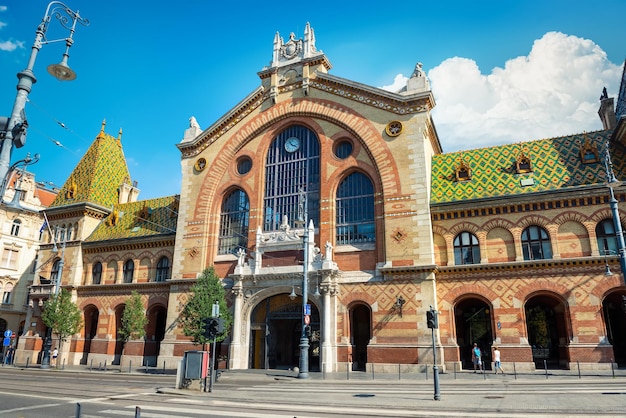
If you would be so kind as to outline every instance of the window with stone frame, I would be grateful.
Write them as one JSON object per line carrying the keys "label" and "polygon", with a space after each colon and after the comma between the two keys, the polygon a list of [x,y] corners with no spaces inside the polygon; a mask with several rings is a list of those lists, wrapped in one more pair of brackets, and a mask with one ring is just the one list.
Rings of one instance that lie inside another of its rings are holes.
{"label": "window with stone frame", "polygon": [[474,264],[480,263],[480,253],[479,242],[476,236],[470,232],[464,231],[459,234],[455,237],[453,242],[454,248],[455,265]]}
{"label": "window with stone frame", "polygon": [[236,189],[229,193],[223,200],[220,218],[220,224],[218,250],[218,254],[235,254],[239,248],[246,250],[248,240],[249,218],[250,206],[247,194],[242,189]]}
{"label": "window with stone frame", "polygon": [[1,263],[1,267],[14,270],[17,270],[18,263],[19,251],[15,249],[9,248],[4,248],[3,251]]}
{"label": "window with stone frame", "polygon": [[537,225],[533,225],[528,227],[522,232],[521,237],[524,260],[535,260],[552,259],[551,244],[547,231],[543,228]]}
{"label": "window with stone frame", "polygon": [[[618,250],[619,248],[617,240],[617,235],[614,224],[613,219],[605,219],[598,223],[595,230],[598,247],[600,255],[614,255],[618,254]],[[625,237],[626,240],[626,234]]]}
{"label": "window with stone frame", "polygon": [[103,270],[101,262],[97,262],[93,265],[92,272],[92,284],[101,284],[102,276],[102,270]]}
{"label": "window with stone frame", "polygon": [[374,194],[374,189],[372,181],[365,174],[358,172],[354,172],[346,177],[338,186],[336,200],[336,245],[342,245],[375,242],[376,238],[375,223]]}
{"label": "window with stone frame", "polygon": [[21,225],[21,221],[19,219],[15,219],[12,224],[11,229],[11,235],[16,237],[19,236],[20,229]]}
{"label": "window with stone frame", "polygon": [[124,264],[123,269],[123,283],[131,283],[133,282],[134,270],[134,262],[132,259],[128,259]]}
{"label": "window with stone frame", "polygon": [[157,282],[163,282],[170,278],[170,261],[168,257],[164,256],[159,259],[157,266],[155,280]]}

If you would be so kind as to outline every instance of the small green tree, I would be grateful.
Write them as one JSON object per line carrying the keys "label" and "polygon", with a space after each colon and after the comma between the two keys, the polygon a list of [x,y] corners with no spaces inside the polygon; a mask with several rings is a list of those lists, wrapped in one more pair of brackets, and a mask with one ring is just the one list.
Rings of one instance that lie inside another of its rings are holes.
{"label": "small green tree", "polygon": [[52,332],[58,336],[58,346],[60,351],[62,343],[69,337],[79,332],[83,324],[81,311],[71,299],[71,295],[66,289],[62,289],[59,293],[45,302],[42,317],[42,321],[47,327],[51,328]]}
{"label": "small green tree", "polygon": [[130,298],[126,301],[121,320],[121,327],[118,333],[119,337],[124,345],[131,339],[139,339],[144,337],[146,333],[145,328],[148,323],[148,319],[145,314],[141,295],[135,291],[132,291]]}
{"label": "small green tree", "polygon": [[184,334],[193,338],[193,344],[204,344],[212,342],[204,336],[204,320],[212,315],[212,306],[216,301],[220,307],[220,316],[224,321],[224,325],[225,333],[217,337],[217,341],[223,341],[230,329],[232,318],[227,306],[225,296],[225,291],[218,276],[217,276],[213,267],[204,270],[190,290],[190,298],[180,314],[179,321],[182,325]]}

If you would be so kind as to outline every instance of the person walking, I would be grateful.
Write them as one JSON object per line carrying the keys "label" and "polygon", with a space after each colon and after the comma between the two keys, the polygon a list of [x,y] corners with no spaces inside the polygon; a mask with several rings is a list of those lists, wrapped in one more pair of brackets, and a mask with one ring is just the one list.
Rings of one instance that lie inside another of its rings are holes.
{"label": "person walking", "polygon": [[503,375],[505,373],[501,367],[501,355],[500,351],[496,345],[494,348],[494,373],[497,374],[499,369]]}
{"label": "person walking", "polygon": [[57,365],[58,349],[55,347],[53,348],[51,359],[51,365],[52,367],[56,367]]}
{"label": "person walking", "polygon": [[472,360],[474,367],[474,372],[475,374],[477,370],[482,371],[482,353],[480,349],[476,343],[473,344],[472,353]]}

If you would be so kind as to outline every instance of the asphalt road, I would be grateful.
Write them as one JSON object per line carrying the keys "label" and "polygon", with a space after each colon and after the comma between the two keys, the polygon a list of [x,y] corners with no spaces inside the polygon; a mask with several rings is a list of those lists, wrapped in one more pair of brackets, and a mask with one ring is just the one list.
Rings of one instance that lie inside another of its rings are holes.
{"label": "asphalt road", "polygon": [[0,368],[0,417],[75,417],[80,403],[81,418],[135,416],[136,412],[145,418],[182,417],[279,417],[311,418],[316,417],[366,418],[381,417],[541,417],[567,416],[574,417],[626,416],[626,378],[557,378],[549,380],[535,377],[515,380],[512,376],[490,376],[486,379],[479,375],[465,374],[454,380],[445,375],[441,382],[441,400],[433,401],[433,382],[424,380],[386,381],[299,380],[289,376],[226,371],[210,393],[175,390],[173,375],[150,375],[113,372],[108,373],[46,370],[10,368]]}

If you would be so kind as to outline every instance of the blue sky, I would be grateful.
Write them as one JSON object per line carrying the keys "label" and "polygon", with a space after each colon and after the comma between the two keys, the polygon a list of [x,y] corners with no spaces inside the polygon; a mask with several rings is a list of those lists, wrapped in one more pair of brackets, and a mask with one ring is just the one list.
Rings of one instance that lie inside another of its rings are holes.
{"label": "blue sky", "polygon": [[[315,29],[316,45],[331,61],[334,75],[390,90],[421,61],[429,76],[437,104],[433,117],[445,152],[601,129],[597,111],[602,86],[606,86],[610,96],[616,96],[626,51],[625,1],[606,0],[596,5],[580,1],[525,1],[441,2],[391,1],[365,7],[363,2],[310,3],[307,10],[295,3],[270,3],[242,1],[229,3],[189,0],[174,2],[68,0],[64,3],[90,21],[89,27],[77,26],[69,63],[79,76],[73,82],[59,82],[46,72],[47,65],[59,62],[64,49],[63,42],[44,45],[33,69],[38,80],[28,98],[27,113],[30,126],[26,147],[14,150],[12,162],[24,157],[27,152],[41,154],[41,161],[30,168],[38,180],[62,185],[98,133],[103,119],[107,119],[106,132],[114,136],[123,128],[122,142],[133,180],[138,180],[141,200],[180,192],[180,153],[176,147],[193,114],[204,130],[261,83],[256,73],[270,62],[275,31],[286,39],[292,31],[301,39],[306,21]],[[25,69],[36,31],[49,1],[31,0],[0,0],[0,115],[9,116],[15,95],[16,73]],[[65,38],[66,34],[57,20],[52,21],[47,39]]]}

